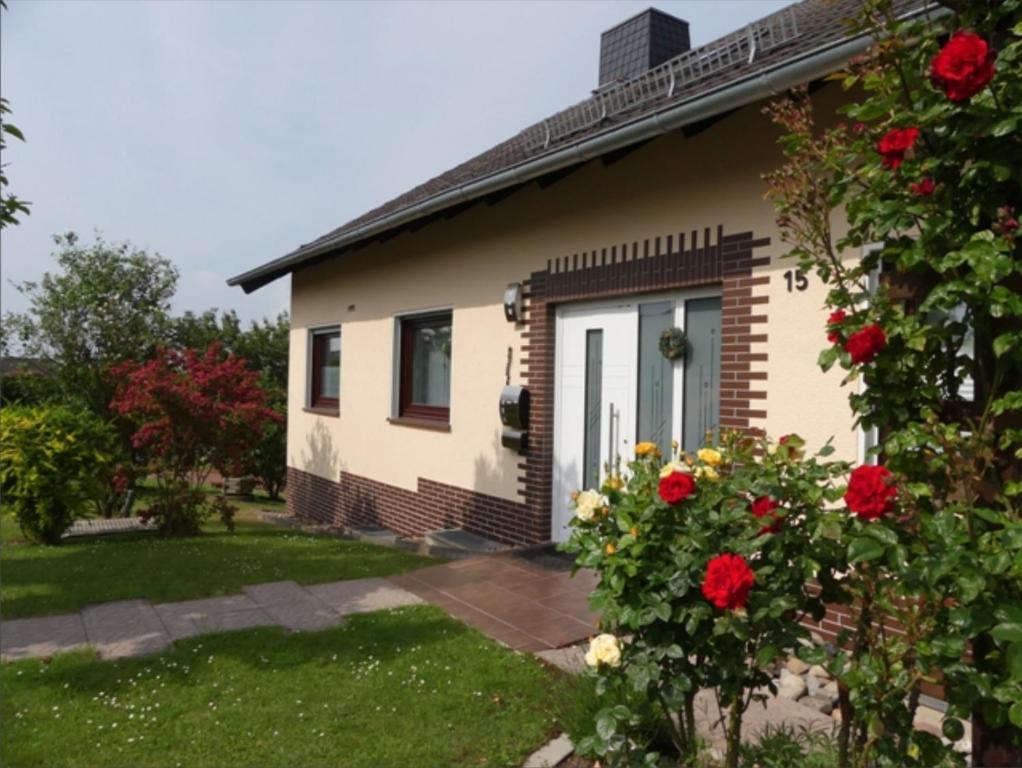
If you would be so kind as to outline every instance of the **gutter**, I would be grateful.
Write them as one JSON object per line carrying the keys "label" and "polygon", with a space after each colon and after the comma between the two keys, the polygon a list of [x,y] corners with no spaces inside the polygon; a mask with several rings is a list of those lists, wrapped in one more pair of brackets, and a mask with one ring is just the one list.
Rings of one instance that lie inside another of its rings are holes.
{"label": "gutter", "polygon": [[[229,286],[239,285],[249,293],[290,272],[305,262],[329,252],[350,245],[457,204],[471,201],[510,186],[533,180],[548,173],[593,159],[609,152],[662,135],[685,126],[772,96],[806,82],[814,80],[838,70],[850,59],[864,52],[872,41],[868,35],[827,45],[728,84],[717,90],[701,94],[657,112],[611,128],[567,146],[434,195],[424,200],[310,246],[303,246],[284,256],[227,280]],[[927,14],[925,6],[907,16]]]}

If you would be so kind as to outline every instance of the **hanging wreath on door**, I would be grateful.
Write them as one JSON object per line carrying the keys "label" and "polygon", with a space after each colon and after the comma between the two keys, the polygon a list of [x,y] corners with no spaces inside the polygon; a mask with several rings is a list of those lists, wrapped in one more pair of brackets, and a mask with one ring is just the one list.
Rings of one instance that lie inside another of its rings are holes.
{"label": "hanging wreath on door", "polygon": [[678,327],[673,327],[666,330],[661,334],[659,342],[659,350],[666,359],[674,361],[679,360],[684,358],[687,350],[687,337],[684,331]]}

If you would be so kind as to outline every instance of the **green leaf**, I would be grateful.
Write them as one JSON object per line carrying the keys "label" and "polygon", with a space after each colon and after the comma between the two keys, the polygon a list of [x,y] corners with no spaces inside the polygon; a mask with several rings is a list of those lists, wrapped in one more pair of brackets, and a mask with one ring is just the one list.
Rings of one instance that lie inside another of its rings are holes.
{"label": "green leaf", "polygon": [[1018,701],[1013,704],[1009,710],[1009,719],[1013,725],[1019,728],[1022,728],[1022,701]]}
{"label": "green leaf", "polygon": [[827,656],[825,649],[816,645],[800,645],[796,650],[795,654],[801,660],[809,664],[822,664],[826,662]]}
{"label": "green leaf", "polygon": [[885,547],[881,542],[874,538],[867,536],[859,536],[852,540],[848,548],[848,555],[849,563],[851,564],[873,560],[883,556]]}
{"label": "green leaf", "polygon": [[598,715],[596,725],[597,734],[604,740],[608,740],[615,734],[617,727],[617,721],[610,710],[602,710]]}
{"label": "green leaf", "polygon": [[756,665],[759,667],[764,667],[780,655],[780,648],[776,645],[767,645],[760,649],[756,656]]}
{"label": "green leaf", "polygon": [[1022,606],[1016,605],[1000,605],[995,609],[994,614],[999,622],[1022,624]]}
{"label": "green leaf", "polygon": [[1017,333],[1009,332],[997,336],[993,341],[993,349],[995,356],[1000,357],[1017,345],[1019,338]]}
{"label": "green leaf", "polygon": [[898,538],[896,533],[879,522],[872,522],[865,530],[866,534],[888,546],[895,546],[898,542]]}
{"label": "green leaf", "polygon": [[1007,647],[1005,654],[1006,666],[1012,679],[1018,682],[1022,682],[1022,643],[1013,643]]}
{"label": "green leaf", "polygon": [[993,137],[998,137],[1010,134],[1014,132],[1019,122],[1019,116],[1013,115],[1003,119],[994,125],[990,132]]}
{"label": "green leaf", "polygon": [[991,634],[995,639],[1014,643],[1017,642],[1022,642],[1022,623],[1011,622],[1007,622],[996,625],[991,631]]}
{"label": "green leaf", "polygon": [[652,608],[656,616],[662,621],[669,621],[671,616],[671,607],[669,603],[665,602],[660,602]]}
{"label": "green leaf", "polygon": [[833,346],[821,351],[818,358],[818,366],[825,371],[829,371],[838,359],[841,351],[838,346]]}

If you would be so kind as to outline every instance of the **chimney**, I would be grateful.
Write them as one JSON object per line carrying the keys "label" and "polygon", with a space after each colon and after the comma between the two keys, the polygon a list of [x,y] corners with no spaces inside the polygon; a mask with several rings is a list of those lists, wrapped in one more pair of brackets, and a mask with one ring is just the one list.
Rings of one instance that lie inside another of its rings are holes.
{"label": "chimney", "polygon": [[634,77],[690,49],[689,26],[688,22],[653,8],[650,8],[602,33],[600,57],[599,88]]}

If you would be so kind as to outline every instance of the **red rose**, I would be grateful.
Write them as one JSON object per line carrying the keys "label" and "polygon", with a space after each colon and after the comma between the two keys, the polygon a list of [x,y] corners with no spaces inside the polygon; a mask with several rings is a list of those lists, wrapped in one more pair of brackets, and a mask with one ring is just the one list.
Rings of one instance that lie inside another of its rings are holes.
{"label": "red rose", "polygon": [[876,520],[891,510],[894,499],[897,495],[897,489],[888,483],[893,474],[882,465],[862,465],[852,471],[844,498],[847,507],[860,518],[867,521]]}
{"label": "red rose", "polygon": [[720,554],[709,561],[701,590],[706,599],[718,608],[732,610],[745,607],[750,589],[754,583],[754,574],[742,556],[731,554]]}
{"label": "red rose", "polygon": [[675,471],[660,479],[658,492],[661,498],[669,504],[678,504],[693,493],[695,489],[695,482],[689,473]]}
{"label": "red rose", "polygon": [[759,497],[752,502],[751,509],[752,514],[758,519],[769,517],[770,523],[762,527],[759,532],[759,536],[768,533],[778,533],[783,519],[774,512],[779,508],[779,503],[768,497]]}
{"label": "red rose", "polygon": [[847,316],[844,310],[838,309],[829,316],[827,323],[829,329],[827,334],[827,338],[830,343],[835,344],[840,342],[841,338],[838,326],[843,323]]}
{"label": "red rose", "polygon": [[919,129],[915,127],[908,128],[895,128],[888,131],[878,142],[876,146],[879,153],[883,158],[883,165],[892,170],[897,169],[905,159],[905,153],[914,146],[919,134]]}
{"label": "red rose", "polygon": [[995,55],[985,40],[971,32],[957,31],[931,62],[931,78],[935,85],[943,89],[950,100],[956,102],[965,101],[988,85],[994,76],[994,63]]}
{"label": "red rose", "polygon": [[935,184],[931,178],[924,178],[918,182],[911,183],[910,188],[913,193],[919,196],[926,197],[932,195],[935,189]]}
{"label": "red rose", "polygon": [[853,364],[863,364],[871,362],[875,357],[886,345],[886,336],[882,328],[875,324],[871,324],[851,334],[844,345],[844,350],[850,354]]}

